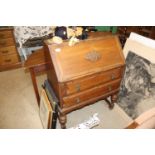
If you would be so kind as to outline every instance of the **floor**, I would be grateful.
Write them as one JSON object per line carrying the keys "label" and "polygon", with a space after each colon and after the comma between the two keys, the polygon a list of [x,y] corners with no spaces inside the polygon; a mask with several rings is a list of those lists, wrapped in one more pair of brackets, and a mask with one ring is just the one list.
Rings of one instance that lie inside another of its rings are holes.
{"label": "floor", "polygon": [[[25,72],[24,68],[19,68],[21,69],[17,69],[8,71],[0,72],[0,128],[3,129],[41,129],[43,128],[40,119],[38,111],[39,110],[35,96],[30,75],[29,72]],[[109,110],[108,105],[103,101],[101,101],[94,104],[73,112],[67,115],[67,128],[70,128],[75,126],[89,119],[94,113],[98,113],[98,116],[100,120],[100,124],[94,128],[98,129],[121,129],[126,127],[133,120],[125,114],[119,107],[116,103],[113,109],[114,110]],[[39,89],[40,91],[41,86],[46,78],[46,74],[37,77],[37,81]],[[57,129],[61,128],[60,127],[59,121],[57,124]]]}

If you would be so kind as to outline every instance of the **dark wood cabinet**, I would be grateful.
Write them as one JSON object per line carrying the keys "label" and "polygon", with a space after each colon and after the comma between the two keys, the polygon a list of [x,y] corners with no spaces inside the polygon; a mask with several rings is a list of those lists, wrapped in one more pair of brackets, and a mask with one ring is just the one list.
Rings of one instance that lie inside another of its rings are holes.
{"label": "dark wood cabinet", "polygon": [[153,39],[155,39],[155,26],[118,26],[118,28],[117,32],[119,36],[122,46],[123,47],[126,41],[126,40],[129,36],[131,32],[134,32],[146,37]]}
{"label": "dark wood cabinet", "polygon": [[[105,99],[111,108],[112,108],[116,100],[124,70],[124,65],[125,63],[124,58],[118,37],[113,35],[103,36],[98,37],[97,32],[94,37],[81,41],[73,46],[69,46],[67,42],[59,45],[55,44],[51,45],[46,42],[45,46],[44,46],[46,58],[50,66],[50,70],[48,70],[47,75],[48,79],[56,94],[59,100],[59,120],[62,128],[65,128],[67,119],[66,116],[68,113],[81,108],[87,105],[94,103],[99,100]],[[110,102],[106,97],[111,97]]]}

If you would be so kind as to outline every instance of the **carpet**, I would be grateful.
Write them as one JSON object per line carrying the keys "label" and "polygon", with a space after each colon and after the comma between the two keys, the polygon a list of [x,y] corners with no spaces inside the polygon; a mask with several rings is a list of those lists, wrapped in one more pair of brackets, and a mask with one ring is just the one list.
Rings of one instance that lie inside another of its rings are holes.
{"label": "carpet", "polygon": [[[19,69],[17,69],[8,71],[0,72],[0,128],[3,129],[41,129],[43,128],[40,119],[39,114],[39,110],[35,96],[31,79],[29,72],[25,73],[24,67]],[[100,120],[101,121],[99,125],[94,128],[97,129],[120,129],[124,128],[133,121],[132,120],[116,103],[115,106],[112,110],[109,110],[107,103],[103,101],[99,101],[99,102],[76,111],[72,112],[67,115],[67,128],[73,127],[80,123],[84,122],[86,120],[95,113],[98,113],[98,116]],[[37,82],[39,89],[39,93],[41,89],[41,85],[45,82],[43,81],[47,78],[45,74],[38,76],[37,77]],[[57,124],[57,129],[61,129],[60,128],[59,120]]]}

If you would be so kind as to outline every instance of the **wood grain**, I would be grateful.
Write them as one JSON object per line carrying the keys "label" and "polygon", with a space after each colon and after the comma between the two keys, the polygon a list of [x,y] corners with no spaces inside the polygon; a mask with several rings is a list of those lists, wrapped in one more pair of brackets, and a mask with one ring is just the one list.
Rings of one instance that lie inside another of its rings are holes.
{"label": "wood grain", "polygon": [[18,53],[15,40],[13,32],[13,28],[9,27],[10,28],[1,28],[0,31],[0,71],[11,69],[18,68],[16,67],[21,67],[20,57]]}

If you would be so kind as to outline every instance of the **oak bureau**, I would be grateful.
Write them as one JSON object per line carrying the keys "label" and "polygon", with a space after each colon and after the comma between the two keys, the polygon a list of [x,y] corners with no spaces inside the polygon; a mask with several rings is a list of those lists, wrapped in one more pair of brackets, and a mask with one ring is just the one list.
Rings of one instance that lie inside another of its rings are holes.
{"label": "oak bureau", "polygon": [[[49,62],[50,70],[47,71],[47,75],[48,79],[56,94],[59,100],[59,120],[62,128],[66,128],[67,114],[73,111],[81,108],[85,106],[96,102],[96,101],[104,99],[108,103],[110,108],[113,108],[115,102],[116,102],[121,80],[124,72],[125,62],[120,43],[118,37],[114,35],[110,35],[104,36],[99,35],[98,37],[91,37],[85,40],[83,40],[73,46],[68,46],[68,41],[61,44],[50,44],[45,41],[44,49],[45,53],[46,61]],[[106,99],[110,96],[110,100]]]}

